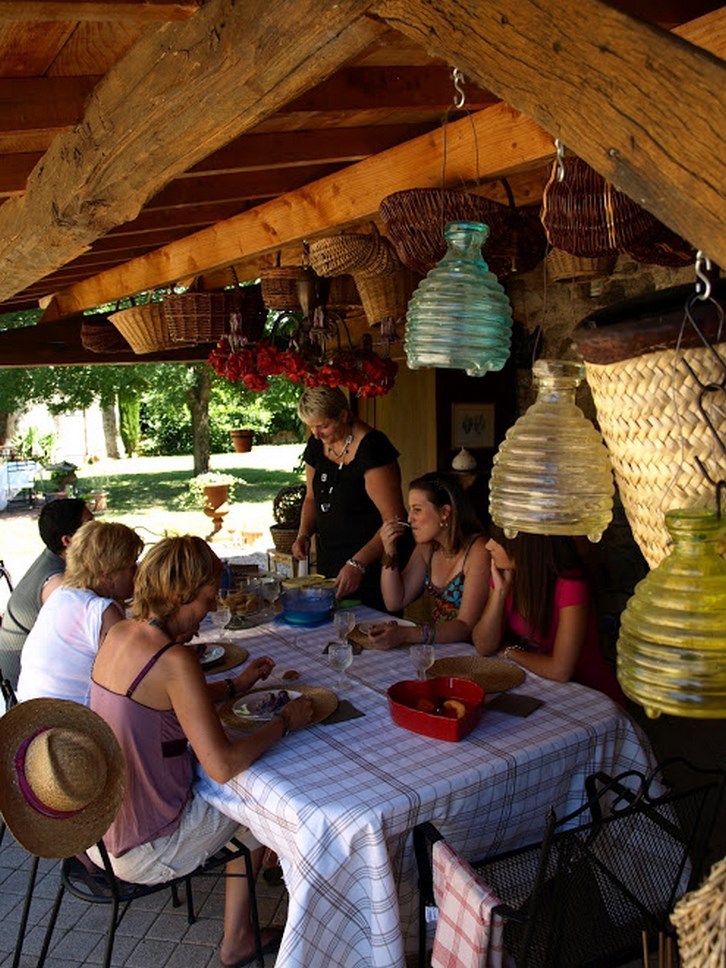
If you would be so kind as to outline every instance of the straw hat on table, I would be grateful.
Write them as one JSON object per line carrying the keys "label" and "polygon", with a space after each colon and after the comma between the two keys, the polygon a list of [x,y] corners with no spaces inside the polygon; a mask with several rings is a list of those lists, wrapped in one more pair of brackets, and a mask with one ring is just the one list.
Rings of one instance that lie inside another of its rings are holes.
{"label": "straw hat on table", "polygon": [[56,860],[74,855],[94,844],[106,833],[120,806],[124,793],[126,776],[123,756],[112,730],[96,713],[77,703],[65,700],[42,698],[24,702],[10,709],[0,720],[0,813],[17,841],[33,855]]}

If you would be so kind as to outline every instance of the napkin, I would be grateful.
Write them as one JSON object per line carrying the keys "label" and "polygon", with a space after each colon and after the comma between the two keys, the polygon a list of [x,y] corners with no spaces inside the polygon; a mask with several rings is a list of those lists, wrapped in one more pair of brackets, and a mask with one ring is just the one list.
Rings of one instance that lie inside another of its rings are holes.
{"label": "napkin", "polygon": [[344,699],[340,701],[337,708],[332,714],[322,721],[322,725],[334,724],[361,717],[366,714],[359,710],[349,701]]}

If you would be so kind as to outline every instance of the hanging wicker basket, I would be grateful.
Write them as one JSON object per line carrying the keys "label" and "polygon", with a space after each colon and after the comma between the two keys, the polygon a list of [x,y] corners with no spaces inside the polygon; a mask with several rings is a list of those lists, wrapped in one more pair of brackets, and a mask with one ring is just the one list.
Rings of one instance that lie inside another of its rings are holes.
{"label": "hanging wicker basket", "polygon": [[304,278],[305,272],[303,266],[277,266],[260,270],[262,298],[268,310],[292,312],[299,312],[301,308],[298,291],[298,283]]}
{"label": "hanging wicker basket", "polygon": [[726,963],[726,857],[714,865],[707,879],[701,887],[684,895],[676,905],[669,918],[676,928],[681,968],[719,968]]}
{"label": "hanging wicker basket", "polygon": [[105,315],[85,317],[81,324],[80,337],[82,346],[91,352],[101,354],[110,354],[131,352],[131,347],[120,331]]}
{"label": "hanging wicker basket", "polygon": [[576,256],[558,249],[552,249],[548,254],[546,260],[547,275],[552,281],[561,282],[583,282],[609,276],[615,268],[617,255],[613,253],[597,258],[591,258],[580,256]]}
{"label": "hanging wicker basket", "polygon": [[[699,456],[715,480],[722,476],[714,438],[698,406],[699,385],[687,369],[686,362],[704,384],[722,376],[717,358],[702,344],[690,326],[686,328],[679,351],[675,348],[679,338],[686,300],[694,293],[692,286],[682,286],[625,302],[588,317],[576,329],[573,336],[585,360],[586,374],[595,404],[600,428],[609,450],[622,502],[635,538],[651,568],[656,567],[669,551],[669,538],[664,519],[666,509],[714,505],[715,489],[704,477],[695,459]],[[705,303],[692,309],[707,339],[716,342],[719,322],[715,304]],[[726,435],[726,414],[714,399],[705,400],[709,415],[722,440]],[[716,346],[724,356],[726,342]],[[726,295],[726,285],[720,285],[720,296]]]}
{"label": "hanging wicker basket", "polygon": [[318,275],[326,277],[330,276],[334,277],[349,274],[384,275],[395,272],[400,263],[390,242],[384,238],[374,229],[373,233],[359,234],[343,234],[320,239],[310,243],[310,264]]}
{"label": "hanging wicker basket", "polygon": [[681,237],[659,222],[652,238],[645,242],[624,247],[623,251],[637,262],[675,268],[682,268],[694,264],[696,256],[696,250]]}
{"label": "hanging wicker basket", "polygon": [[399,320],[405,317],[407,306],[420,278],[408,268],[400,264],[395,273],[380,276],[356,275],[356,279],[361,301],[369,326],[376,325],[386,319]]}
{"label": "hanging wicker basket", "polygon": [[231,314],[239,309],[239,299],[235,291],[210,292],[204,291],[189,291],[183,294],[167,296],[162,304],[167,320],[170,336],[174,343],[186,345],[196,345],[218,341],[225,332],[229,332]]}
{"label": "hanging wicker basket", "polygon": [[172,339],[169,330],[167,315],[161,302],[149,302],[142,305],[137,305],[115,313],[108,316],[113,324],[127,341],[134,353],[141,355],[165,350],[178,348],[180,344]]}
{"label": "hanging wicker basket", "polygon": [[648,243],[656,234],[660,224],[656,218],[616,189],[580,158],[568,154],[563,160],[565,172],[562,182],[557,180],[558,162],[554,162],[551,174],[543,193],[541,218],[549,241],[553,247],[575,255],[596,258],[623,249]]}

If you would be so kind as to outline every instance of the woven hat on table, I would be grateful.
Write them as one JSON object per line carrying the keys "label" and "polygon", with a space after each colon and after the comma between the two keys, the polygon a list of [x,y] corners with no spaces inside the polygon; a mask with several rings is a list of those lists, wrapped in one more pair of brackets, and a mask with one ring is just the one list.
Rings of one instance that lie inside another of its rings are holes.
{"label": "woven hat on table", "polygon": [[91,352],[102,354],[122,353],[131,351],[131,347],[117,327],[105,316],[91,316],[84,319],[81,324],[80,333],[81,343],[83,347]]}
{"label": "woven hat on table", "polygon": [[568,154],[562,160],[565,173],[562,181],[558,181],[558,161],[554,162],[551,174],[543,193],[541,218],[549,241],[553,247],[575,255],[596,258],[628,247],[643,245],[655,236],[660,223],[644,209],[616,189],[582,159]]}
{"label": "woven hat on table", "polygon": [[[679,286],[613,306],[585,318],[572,334],[585,361],[586,376],[595,404],[598,422],[610,455],[622,503],[635,539],[651,568],[657,567],[669,551],[669,534],[665,524],[665,511],[675,508],[711,507],[715,490],[702,473],[695,458],[701,458],[714,479],[720,478],[713,436],[697,405],[700,387],[687,368],[685,360],[704,384],[716,381],[720,374],[719,362],[688,325],[681,336],[684,303],[693,292],[693,286]],[[693,311],[706,338],[716,343],[719,326],[717,307],[710,301]],[[726,413],[708,398],[703,402],[721,439],[726,436]],[[714,289],[723,305],[726,288],[723,282]],[[722,356],[726,353],[726,342],[715,345]]]}
{"label": "woven hat on table", "polygon": [[[389,237],[395,246],[400,260],[411,269],[425,275],[439,263],[448,248],[443,234],[446,223],[458,221],[480,222],[486,224],[490,231],[487,247],[488,255],[512,246],[512,223],[509,207],[482,196],[446,189],[409,189],[389,195],[382,200],[379,211]],[[506,260],[505,265],[511,265],[510,260]]]}
{"label": "woven hat on table", "polygon": [[133,306],[110,315],[110,319],[130,345],[134,353],[141,355],[180,347],[180,343],[173,340],[170,334],[167,315],[161,302],[149,302],[145,304]]}
{"label": "woven hat on table", "polygon": [[126,774],[122,752],[111,729],[95,712],[77,703],[65,700],[41,698],[26,701],[10,709],[0,720],[0,813],[17,841],[29,852],[40,857],[58,859],[73,856],[94,844],[106,833],[116,815],[124,795]]}

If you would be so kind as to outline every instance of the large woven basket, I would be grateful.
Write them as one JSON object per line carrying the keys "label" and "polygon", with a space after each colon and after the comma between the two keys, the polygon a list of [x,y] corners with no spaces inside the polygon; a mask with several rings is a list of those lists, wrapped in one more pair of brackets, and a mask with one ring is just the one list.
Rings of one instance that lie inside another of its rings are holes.
{"label": "large woven basket", "polygon": [[130,345],[134,353],[141,355],[179,347],[180,344],[172,339],[169,330],[167,315],[161,302],[150,302],[145,304],[134,306],[110,315],[110,319]]}
{"label": "large woven basket", "polygon": [[547,276],[552,280],[559,282],[568,282],[575,281],[582,282],[609,276],[614,269],[617,259],[617,254],[613,253],[597,258],[591,258],[580,256],[576,256],[558,249],[552,249],[546,259]]}
{"label": "large woven basket", "polygon": [[669,919],[677,929],[679,955],[681,968],[722,968],[726,963],[726,857],[714,865],[707,879],[701,887],[684,895],[676,905]]}
{"label": "large woven basket", "polygon": [[695,264],[696,250],[685,240],[659,221],[651,239],[634,245],[624,246],[624,251],[637,262],[679,268]]}
{"label": "large woven basket", "polygon": [[216,342],[229,330],[229,321],[232,313],[239,310],[239,298],[235,291],[208,292],[204,291],[189,291],[183,294],[167,296],[162,303],[166,315],[171,339],[176,343],[191,345]]}
{"label": "large woven basket", "polygon": [[615,251],[645,244],[654,237],[660,224],[652,215],[616,189],[580,158],[570,155],[563,159],[565,174],[561,182],[557,180],[558,162],[554,162],[551,174],[543,193],[541,218],[549,241],[553,247],[575,255],[596,258]]}
{"label": "large woven basket", "polygon": [[262,297],[266,307],[270,310],[293,312],[300,311],[300,303],[298,291],[298,283],[305,277],[305,271],[303,267],[299,266],[279,266],[262,269],[260,273]]}
{"label": "large woven basket", "polygon": [[[507,206],[482,196],[445,189],[410,189],[390,194],[382,200],[379,211],[400,259],[405,265],[424,276],[441,260],[447,248],[443,229],[448,222],[457,221],[483,222],[489,227],[490,233],[485,249],[484,257],[495,272],[507,265],[511,268],[512,224],[510,210]],[[493,269],[492,262],[498,252],[507,260]]]}
{"label": "large woven basket", "polygon": [[82,346],[91,352],[102,354],[112,354],[132,351],[130,345],[116,326],[105,315],[85,317],[81,324],[80,337]]}
{"label": "large woven basket", "polygon": [[375,230],[371,233],[359,234],[343,234],[319,239],[310,243],[310,263],[315,272],[324,277],[352,274],[357,277],[363,273],[369,275],[383,275],[395,273],[400,263],[390,242]]}
{"label": "large woven basket", "polygon": [[269,528],[275,549],[279,552],[289,554],[296,539],[297,535],[297,528],[286,528],[280,525],[273,525]]}
{"label": "large woven basket", "polygon": [[[687,326],[680,350],[675,349],[683,318],[683,307],[693,288],[687,285],[630,301],[588,317],[572,334],[585,360],[587,381],[591,389],[602,434],[609,449],[622,502],[634,536],[651,568],[656,567],[669,551],[669,537],[664,521],[665,510],[714,505],[716,489],[705,479],[694,458],[700,457],[715,480],[723,476],[718,464],[721,457],[712,434],[696,403],[700,388],[687,369],[686,362],[704,384],[719,378],[720,367],[710,350],[701,343],[692,328]],[[718,315],[712,302],[693,309],[708,340],[717,340]],[[726,435],[726,412],[712,396],[706,400],[709,416],[723,440]],[[725,342],[716,347],[726,352]]]}
{"label": "large woven basket", "polygon": [[408,303],[419,280],[418,276],[408,268],[399,263],[395,273],[379,276],[355,275],[360,298],[369,326],[377,324],[386,319],[399,320],[405,316]]}

